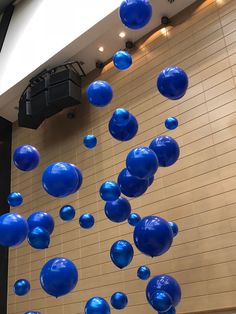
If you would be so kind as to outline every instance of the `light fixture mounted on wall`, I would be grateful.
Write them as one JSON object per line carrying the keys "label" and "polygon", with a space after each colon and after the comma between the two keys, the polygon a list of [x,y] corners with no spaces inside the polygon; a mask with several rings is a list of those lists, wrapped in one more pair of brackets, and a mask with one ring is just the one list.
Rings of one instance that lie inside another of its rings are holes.
{"label": "light fixture mounted on wall", "polygon": [[126,36],[125,31],[124,33],[123,31],[119,33],[119,37],[122,38],[124,38]]}
{"label": "light fixture mounted on wall", "polygon": [[105,47],[101,46],[98,48],[99,52],[104,52],[104,48]]}

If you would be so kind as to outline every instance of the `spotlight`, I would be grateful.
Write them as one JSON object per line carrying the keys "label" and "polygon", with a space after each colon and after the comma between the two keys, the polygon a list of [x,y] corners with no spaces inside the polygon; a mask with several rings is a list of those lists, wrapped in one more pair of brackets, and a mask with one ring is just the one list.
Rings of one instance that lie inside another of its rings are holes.
{"label": "spotlight", "polygon": [[101,52],[104,52],[104,48],[105,47],[101,46],[97,49]]}
{"label": "spotlight", "polygon": [[104,65],[104,63],[100,61],[97,61],[96,64],[95,64],[97,69],[103,69]]}
{"label": "spotlight", "polygon": [[127,41],[126,43],[126,47],[127,49],[131,49],[134,48],[134,43],[131,41]]}
{"label": "spotlight", "polygon": [[167,16],[163,16],[161,19],[161,23],[164,25],[169,25],[170,24],[170,20]]}
{"label": "spotlight", "polygon": [[120,38],[124,38],[126,36],[125,32],[121,32],[119,35]]}

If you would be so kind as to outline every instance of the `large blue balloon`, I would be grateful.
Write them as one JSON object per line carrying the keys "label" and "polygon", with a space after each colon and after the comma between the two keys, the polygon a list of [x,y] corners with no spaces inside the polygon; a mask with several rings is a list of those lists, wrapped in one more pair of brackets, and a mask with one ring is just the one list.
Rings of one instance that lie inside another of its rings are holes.
{"label": "large blue balloon", "polygon": [[122,197],[120,197],[116,200],[111,202],[106,202],[105,207],[105,213],[108,219],[109,219],[114,222],[119,223],[124,221],[127,220],[131,212],[131,206],[128,200]]}
{"label": "large blue balloon", "polygon": [[141,179],[148,179],[153,176],[156,172],[158,168],[158,160],[156,154],[150,148],[146,147],[139,147],[131,150],[127,156],[126,161],[126,166],[130,174]]}
{"label": "large blue balloon", "polygon": [[137,271],[137,274],[138,278],[142,279],[140,280],[145,280],[149,279],[150,275],[151,275],[151,271],[150,271],[149,267],[148,267],[145,265],[141,266],[140,266]]}
{"label": "large blue balloon", "polygon": [[28,232],[28,225],[26,219],[24,218],[20,215],[16,213],[10,212],[12,213],[7,213],[0,216],[0,245],[7,247],[10,247],[19,245],[26,239]]}
{"label": "large blue balloon", "polygon": [[114,201],[118,199],[121,193],[119,185],[116,182],[112,181],[106,181],[101,185],[99,193],[100,193],[101,198],[105,201]]}
{"label": "large blue balloon", "polygon": [[98,80],[100,81],[96,81],[90,84],[87,90],[87,97],[89,102],[93,105],[97,107],[103,107],[109,104],[111,101],[113,97],[113,91],[111,85],[105,81],[104,81]]}
{"label": "large blue balloon", "polygon": [[170,296],[167,292],[160,290],[157,291],[152,294],[150,303],[153,308],[157,311],[161,313],[164,313],[168,311],[172,308],[172,300]]}
{"label": "large blue balloon", "polygon": [[33,229],[28,233],[28,239],[27,237],[28,242],[31,246],[32,247],[36,249],[45,249],[49,247],[50,240],[50,236],[48,231],[45,229],[41,227],[37,227]]}
{"label": "large blue balloon", "polygon": [[43,289],[46,293],[55,297],[59,297],[67,294],[72,291],[75,287],[78,281],[78,273],[76,267],[73,262],[65,258],[61,258],[57,257],[50,260],[44,265],[41,271],[40,276],[40,282]]}
{"label": "large blue balloon", "polygon": [[113,116],[110,120],[108,125],[110,134],[116,139],[120,141],[128,141],[132,139],[137,134],[138,130],[138,123],[135,117],[130,113],[130,118],[127,124],[123,125],[117,124],[116,120],[113,120]]}
{"label": "large blue balloon", "polygon": [[111,301],[110,301],[113,308],[119,310],[121,310],[125,308],[128,304],[128,300],[127,295],[122,292],[118,292],[114,293],[111,297]]}
{"label": "large blue balloon", "polygon": [[112,261],[118,268],[122,269],[130,264],[133,258],[134,252],[132,245],[127,241],[123,240],[119,240],[113,244],[110,250],[110,256]]}
{"label": "large blue balloon", "polygon": [[30,290],[30,284],[28,280],[24,279],[21,279],[17,280],[14,284],[14,288],[13,286],[14,293],[18,296],[23,296],[27,294]]}
{"label": "large blue balloon", "polygon": [[16,167],[21,170],[24,171],[30,171],[34,169],[38,166],[40,158],[40,155],[37,149],[34,147],[30,145],[23,145],[16,148],[13,155],[13,161]]}
{"label": "large blue balloon", "polygon": [[115,110],[112,115],[112,118],[111,118],[114,124],[121,127],[127,125],[130,119],[130,114],[128,110],[123,108],[119,108]]}
{"label": "large blue balloon", "polygon": [[157,85],[158,89],[161,94],[169,99],[174,100],[176,100],[182,98],[185,94],[187,90],[188,86],[188,77],[184,70],[178,67],[168,67],[161,71],[161,72],[158,77],[157,81]]}
{"label": "large blue balloon", "polygon": [[149,147],[155,152],[159,162],[159,166],[164,167],[168,167],[172,165],[178,160],[180,153],[179,145],[178,144],[172,137],[168,136],[157,136],[151,143]]}
{"label": "large blue balloon", "polygon": [[136,30],[142,28],[147,24],[148,24],[152,16],[152,7],[149,0],[125,0],[121,3],[120,10],[120,17],[123,24],[129,28],[132,29]]}
{"label": "large blue balloon", "polygon": [[46,229],[50,235],[53,232],[54,228],[54,222],[53,218],[49,213],[41,211],[37,211],[37,212],[32,213],[28,218],[27,220],[29,228],[29,230],[31,230],[37,227],[40,227]]}
{"label": "large blue balloon", "polygon": [[69,205],[64,205],[60,210],[60,218],[65,221],[69,221],[74,219],[73,218],[75,217],[75,210],[73,206]]}
{"label": "large blue balloon", "polygon": [[74,190],[73,190],[72,194],[77,192],[80,188],[83,182],[83,178],[81,170],[75,165],[74,164],[70,164],[75,170],[78,176],[78,178],[77,185],[76,185]]}
{"label": "large blue balloon", "polygon": [[85,229],[89,229],[92,228],[95,222],[93,215],[92,215],[88,213],[81,215],[79,219],[79,223],[81,227]]}
{"label": "large blue balloon", "polygon": [[169,224],[171,227],[173,234],[174,237],[177,236],[178,232],[179,232],[178,225],[174,222],[169,222]]}
{"label": "large blue balloon", "polygon": [[134,230],[134,242],[137,248],[144,254],[152,257],[161,255],[168,251],[173,241],[173,235],[172,230],[168,222],[162,218],[155,216],[147,216],[140,221],[136,226]]}
{"label": "large blue balloon", "polygon": [[85,310],[84,313],[87,314],[110,314],[110,307],[106,300],[100,297],[93,297],[87,302],[85,306]]}
{"label": "large blue balloon", "polygon": [[94,148],[97,144],[97,139],[94,135],[90,134],[91,135],[86,135],[83,140],[84,145],[85,147],[90,149]]}
{"label": "large blue balloon", "polygon": [[131,213],[128,218],[128,223],[132,226],[136,226],[138,224],[141,219],[140,215],[136,213]]}
{"label": "large blue balloon", "polygon": [[146,296],[149,303],[151,304],[152,297],[156,292],[163,291],[165,292],[171,297],[173,306],[177,306],[179,303],[181,299],[181,289],[179,283],[172,277],[168,275],[162,274],[164,275],[159,275],[151,279],[148,284],[146,288]]}
{"label": "large blue balloon", "polygon": [[118,183],[123,194],[129,197],[138,197],[145,193],[148,187],[148,180],[144,179],[140,179],[136,177],[131,175],[127,169],[125,167],[120,173],[118,177]]}
{"label": "large blue balloon", "polygon": [[16,207],[20,206],[23,202],[23,198],[21,194],[22,193],[17,192],[13,192],[9,194],[7,200],[8,204],[12,207]]}
{"label": "large blue balloon", "polygon": [[129,68],[132,64],[132,58],[130,54],[128,52],[124,51],[117,51],[113,57],[113,62],[116,68],[118,68],[120,70],[124,70]]}
{"label": "large blue balloon", "polygon": [[165,127],[170,130],[173,130],[177,128],[178,126],[178,122],[177,118],[173,117],[168,117],[165,121]]}

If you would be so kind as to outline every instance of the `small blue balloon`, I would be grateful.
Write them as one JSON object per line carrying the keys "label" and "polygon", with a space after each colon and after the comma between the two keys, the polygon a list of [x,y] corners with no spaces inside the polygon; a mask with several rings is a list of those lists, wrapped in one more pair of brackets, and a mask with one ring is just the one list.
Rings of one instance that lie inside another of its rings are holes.
{"label": "small blue balloon", "polygon": [[127,124],[123,125],[117,125],[113,118],[110,119],[108,127],[109,129],[110,134],[116,139],[120,141],[128,141],[135,137],[138,131],[138,123],[135,117],[130,113],[130,118]]}
{"label": "small blue balloon", "polygon": [[178,122],[177,118],[173,117],[168,117],[165,121],[165,127],[170,130],[173,130],[177,128],[178,126]]}
{"label": "small blue balloon", "polygon": [[105,213],[108,219],[109,219],[114,222],[119,223],[124,221],[127,220],[131,212],[131,206],[128,200],[122,197],[120,197],[116,200],[111,202],[106,202],[105,209]]}
{"label": "small blue balloon", "polygon": [[130,119],[130,114],[128,110],[123,108],[119,108],[115,110],[112,115],[112,120],[115,125],[122,127],[127,125]]}
{"label": "small blue balloon", "polygon": [[136,226],[139,222],[141,219],[140,215],[139,215],[136,213],[131,213],[128,218],[128,223],[132,226]]}
{"label": "small blue balloon", "polygon": [[168,67],[163,70],[162,70],[157,79],[157,87],[160,93],[165,97],[172,100],[176,100],[182,98],[185,94],[187,90],[188,86],[188,77],[184,70],[178,67]]}
{"label": "small blue balloon", "polygon": [[144,179],[140,179],[136,177],[131,175],[127,169],[125,167],[120,173],[118,177],[118,183],[120,187],[121,192],[125,195],[129,197],[138,197],[144,194],[146,191],[148,187],[148,180]]}
{"label": "small blue balloon", "polygon": [[27,294],[30,290],[30,284],[28,280],[24,279],[21,279],[17,280],[14,284],[14,288],[13,286],[14,293],[18,296],[23,296]]}
{"label": "small blue balloon", "polygon": [[36,249],[45,249],[49,247],[50,240],[50,236],[47,230],[41,227],[37,227],[33,229],[28,233],[28,239],[27,237],[28,242],[31,246],[32,247]]}
{"label": "small blue balloon", "polygon": [[75,210],[73,206],[69,205],[64,205],[60,210],[60,218],[65,221],[69,221],[73,220],[73,219],[75,216]]}
{"label": "small blue balloon", "polygon": [[28,311],[28,312],[23,313],[25,314],[42,314],[40,312],[32,311]]}
{"label": "small blue balloon", "polygon": [[120,18],[123,24],[127,27],[135,30],[143,28],[144,26],[148,24],[152,16],[152,7],[149,0],[125,0],[121,3],[119,15],[120,13]]}
{"label": "small blue balloon", "polygon": [[89,102],[93,105],[97,107],[103,107],[108,105],[111,101],[113,97],[113,91],[111,85],[105,81],[98,80],[90,84],[88,88],[87,89],[87,97]]}
{"label": "small blue balloon", "polygon": [[172,307],[172,300],[170,296],[167,292],[161,290],[157,290],[159,291],[154,292],[152,296],[151,297],[151,301],[150,303],[153,308],[157,311],[161,313],[163,313],[171,309]]}
{"label": "small blue balloon", "polygon": [[37,149],[34,147],[30,145],[23,145],[16,148],[13,155],[13,161],[16,167],[21,170],[24,171],[30,171],[34,169],[38,166],[40,158],[40,155]]}
{"label": "small blue balloon", "polygon": [[117,51],[113,57],[113,62],[116,68],[118,68],[120,70],[125,70],[129,68],[132,64],[132,58],[130,54],[128,52],[124,51]]}
{"label": "small blue balloon", "polygon": [[137,271],[137,275],[139,279],[140,278],[142,280],[146,280],[150,278],[151,273],[149,267],[148,267],[145,265],[141,266],[140,266]]}
{"label": "small blue balloon", "polygon": [[20,215],[16,213],[10,212],[12,213],[7,213],[0,216],[0,245],[7,247],[11,247],[19,245],[26,239],[28,232],[28,225],[26,219],[24,218]]}
{"label": "small blue balloon", "polygon": [[81,215],[79,219],[79,223],[81,227],[85,229],[89,229],[92,228],[95,222],[94,218],[91,214],[87,213],[82,215]]}
{"label": "small blue balloon", "polygon": [[155,177],[153,176],[152,176],[148,178],[148,186],[151,186],[154,181]]}
{"label": "small blue balloon", "polygon": [[112,261],[118,268],[122,269],[130,264],[133,258],[134,252],[132,245],[127,241],[123,240],[119,240],[113,244],[110,250],[110,256]]}
{"label": "small blue balloon", "polygon": [[121,193],[119,185],[116,182],[112,181],[106,181],[101,185],[99,193],[100,193],[101,198],[105,201],[114,201],[118,199]]}
{"label": "small blue balloon", "polygon": [[37,212],[32,213],[28,218],[27,220],[29,228],[30,231],[37,227],[40,227],[48,231],[49,235],[50,234],[53,232],[54,228],[54,222],[53,218],[49,213],[41,211],[37,211]]}
{"label": "small blue balloon", "polygon": [[85,147],[90,149],[94,148],[97,144],[97,139],[94,135],[90,134],[91,135],[86,135],[83,140],[84,145]]}
{"label": "small blue balloon", "polygon": [[17,192],[13,192],[9,194],[7,200],[8,204],[12,207],[16,207],[20,206],[23,202],[23,198],[21,194],[22,193]]}
{"label": "small blue balloon", "polygon": [[40,282],[41,286],[46,293],[55,297],[59,297],[67,294],[72,291],[75,287],[78,281],[78,274],[77,269],[73,262],[65,258],[61,258],[57,257],[50,260],[46,262],[42,269],[40,273]]}
{"label": "small blue balloon", "polygon": [[172,165],[178,160],[180,153],[180,149],[178,144],[172,137],[168,136],[157,136],[151,143],[149,147],[155,152],[159,162],[159,166],[164,167],[168,167]]}
{"label": "small blue balloon", "polygon": [[85,310],[84,313],[87,314],[110,314],[110,307],[106,300],[100,297],[93,297],[87,302],[85,306]]}
{"label": "small blue balloon", "polygon": [[173,234],[174,237],[177,236],[179,229],[178,230],[178,225],[174,222],[169,222],[169,224],[171,227]]}
{"label": "small blue balloon", "polygon": [[127,295],[122,292],[118,292],[114,293],[111,297],[111,301],[110,301],[113,308],[119,310],[121,310],[125,308],[128,304],[128,300]]}

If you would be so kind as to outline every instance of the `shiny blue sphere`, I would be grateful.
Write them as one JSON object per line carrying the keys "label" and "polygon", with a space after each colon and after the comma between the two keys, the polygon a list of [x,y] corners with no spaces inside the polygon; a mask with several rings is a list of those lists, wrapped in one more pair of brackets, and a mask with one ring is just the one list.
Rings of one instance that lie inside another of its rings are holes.
{"label": "shiny blue sphere", "polygon": [[178,144],[172,137],[168,136],[157,136],[151,143],[149,147],[155,152],[159,162],[159,166],[164,167],[168,167],[172,165],[178,160],[180,153],[180,149]]}
{"label": "shiny blue sphere", "polygon": [[93,297],[87,302],[85,306],[85,310],[84,313],[87,314],[110,314],[110,307],[106,300],[100,297]]}
{"label": "shiny blue sphere", "polygon": [[101,198],[105,201],[114,201],[118,199],[121,193],[119,185],[116,182],[112,181],[105,181],[101,186],[99,191]]}
{"label": "shiny blue sphere", "polygon": [[120,70],[125,70],[129,68],[132,64],[132,58],[130,54],[128,52],[124,51],[117,51],[113,57],[113,62],[116,68],[118,68]]}
{"label": "shiny blue sphere", "polygon": [[60,210],[60,213],[59,214],[61,219],[65,221],[68,221],[73,220],[74,216],[75,218],[75,210],[73,206],[69,205],[67,205],[63,206]]}
{"label": "shiny blue sphere", "polygon": [[136,213],[131,213],[128,218],[128,223],[132,226],[136,226],[139,222],[141,219],[140,215],[139,215]]}
{"label": "shiny blue sphere", "polygon": [[177,128],[178,126],[178,122],[177,118],[173,117],[168,117],[165,121],[165,127],[170,130],[173,130]]}
{"label": "shiny blue sphere", "polygon": [[23,198],[21,194],[22,193],[17,192],[13,192],[9,194],[7,200],[8,204],[12,207],[16,207],[20,206],[23,202]]}
{"label": "shiny blue sphere", "polygon": [[53,232],[55,224],[53,218],[49,213],[41,211],[37,211],[37,212],[32,213],[28,218],[27,220],[29,228],[30,231],[37,227],[40,227],[48,231],[49,235],[50,234]]}
{"label": "shiny blue sphere", "polygon": [[149,0],[124,0],[121,4],[119,14],[120,14],[120,18],[123,24],[127,27],[134,30],[140,29],[144,27],[144,26],[148,24],[152,16],[152,7]]}
{"label": "shiny blue sphere", "polygon": [[10,212],[11,213],[7,213],[0,216],[0,245],[7,247],[11,247],[19,245],[26,239],[28,232],[28,225],[26,219],[24,218],[20,215],[16,213]]}
{"label": "shiny blue sphere", "polygon": [[128,300],[127,295],[122,292],[118,292],[114,293],[111,297],[111,301],[110,299],[111,304],[114,309],[121,310],[125,308],[128,304]]}
{"label": "shiny blue sphere", "polygon": [[150,278],[151,273],[149,267],[148,267],[145,265],[141,266],[140,266],[137,271],[137,275],[139,279],[144,280],[146,280]]}
{"label": "shiny blue sphere", "polygon": [[120,173],[118,177],[118,183],[120,187],[122,193],[128,197],[138,197],[144,194],[146,191],[148,187],[148,180],[144,179],[140,179],[136,177],[131,175],[127,169],[125,167]]}
{"label": "shiny blue sphere", "polygon": [[126,166],[130,174],[140,179],[148,179],[153,176],[156,172],[158,168],[158,160],[156,155],[154,151],[147,147],[139,147],[131,150],[127,156],[126,161]]}
{"label": "shiny blue sphere", "polygon": [[184,70],[178,67],[168,67],[163,70],[162,70],[157,79],[157,87],[160,93],[165,97],[172,100],[176,100],[182,98],[185,94],[187,90],[188,86],[188,77]]}
{"label": "shiny blue sphere", "polygon": [[27,294],[30,290],[30,284],[28,280],[24,279],[21,279],[17,280],[14,284],[13,290],[16,295],[19,296],[23,296]]}
{"label": "shiny blue sphere", "polygon": [[170,310],[172,307],[172,300],[170,296],[167,292],[160,290],[157,291],[152,294],[150,303],[153,308],[157,311],[161,313],[165,313],[165,312]]}
{"label": "shiny blue sphere", "polygon": [[68,259],[64,258],[57,257],[50,260],[46,262],[42,269],[40,273],[40,282],[41,286],[46,293],[57,298],[58,297],[65,295],[72,291],[75,287],[78,281],[78,274],[77,269],[74,263]]}
{"label": "shiny blue sphere", "polygon": [[89,229],[92,228],[95,222],[95,220],[93,216],[94,215],[92,215],[88,213],[81,215],[79,219],[79,223],[81,227],[85,229]]}
{"label": "shiny blue sphere", "polygon": [[87,89],[87,97],[89,102],[93,105],[97,107],[103,107],[108,105],[111,101],[113,97],[113,91],[111,85],[105,81],[98,80],[90,84],[88,88]]}
{"label": "shiny blue sphere", "polygon": [[169,222],[169,224],[172,230],[174,238],[176,235],[177,237],[178,231],[179,233],[178,225],[174,222]]}
{"label": "shiny blue sphere", "polygon": [[147,216],[140,221],[136,226],[134,230],[134,242],[139,251],[146,255],[153,257],[162,255],[169,250],[172,244],[173,240],[173,235],[172,230],[168,222],[161,217],[153,216]]}
{"label": "shiny blue sphere", "polygon": [[122,127],[127,125],[130,119],[130,114],[128,110],[123,108],[119,108],[115,110],[112,115],[112,120],[115,125]]}
{"label": "shiny blue sphere", "polygon": [[123,222],[128,219],[129,216],[131,212],[131,206],[128,200],[122,197],[119,197],[117,200],[109,202],[106,202],[105,207],[105,213],[108,219],[114,222],[118,223]]}
{"label": "shiny blue sphere", "polygon": [[34,147],[30,145],[23,145],[16,148],[13,155],[13,161],[15,165],[19,170],[26,171],[30,171],[34,169],[38,166],[40,159],[40,155],[37,149]]}
{"label": "shiny blue sphere", "polygon": [[96,147],[97,143],[97,139],[94,135],[90,134],[91,135],[86,135],[83,140],[84,146],[87,148],[92,149],[92,148]]}
{"label": "shiny blue sphere", "polygon": [[45,229],[41,227],[37,227],[29,231],[27,240],[31,247],[35,248],[36,249],[45,249],[49,247],[50,240],[50,236],[48,231]]}
{"label": "shiny blue sphere", "polygon": [[130,264],[133,258],[134,252],[132,245],[127,241],[123,240],[118,240],[120,241],[116,241],[112,246],[110,250],[110,255],[111,259],[115,266],[116,266],[121,269],[122,269]]}
{"label": "shiny blue sphere", "polygon": [[120,141],[128,141],[135,137],[138,131],[138,123],[135,117],[131,114],[129,120],[127,124],[121,125],[115,124],[117,123],[116,120],[113,120],[113,117],[110,119],[108,127],[109,129],[109,131],[113,138]]}

